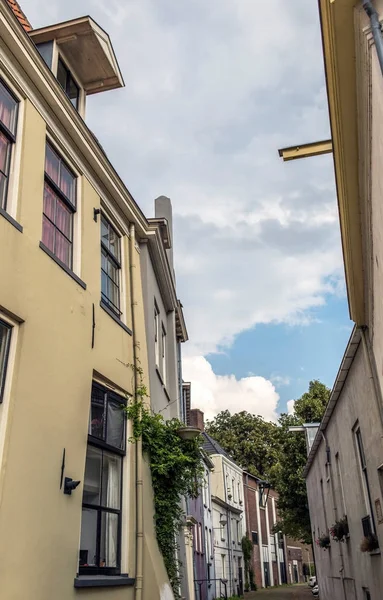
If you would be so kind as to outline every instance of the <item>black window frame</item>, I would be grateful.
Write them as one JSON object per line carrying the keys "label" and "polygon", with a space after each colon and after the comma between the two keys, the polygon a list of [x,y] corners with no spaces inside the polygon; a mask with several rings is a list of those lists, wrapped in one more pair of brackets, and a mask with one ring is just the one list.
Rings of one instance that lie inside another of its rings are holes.
{"label": "black window frame", "polygon": [[15,120],[14,133],[0,120],[0,131],[6,138],[10,144],[10,148],[8,154],[6,162],[6,172],[0,171],[6,180],[3,199],[0,196],[0,209],[6,211],[7,207],[7,201],[9,185],[10,170],[12,162],[12,157],[14,146],[16,142],[20,101],[1,77],[0,79],[0,83],[15,102]]}
{"label": "black window frame", "polygon": [[[376,533],[376,527],[371,496],[368,473],[363,441],[360,426],[358,426],[355,431],[356,444],[358,453],[359,462],[359,466],[362,472],[361,475],[364,478],[367,494],[368,509],[370,514],[365,517],[365,521],[366,525],[362,525],[364,530],[364,527],[371,527],[371,533]],[[369,524],[367,524],[368,518],[370,519]],[[364,520],[362,518],[362,523]]]}
{"label": "black window frame", "polygon": [[259,539],[258,532],[256,531],[252,531],[251,533],[252,537],[252,541],[253,545],[259,545]]}
{"label": "black window frame", "polygon": [[122,312],[120,309],[121,305],[121,272],[122,268],[121,259],[121,236],[116,229],[105,215],[101,212],[101,222],[100,227],[102,227],[102,223],[107,224],[108,230],[112,229],[118,242],[118,257],[113,253],[103,241],[102,236],[100,236],[101,246],[101,254],[105,256],[106,260],[111,263],[116,270],[117,276],[117,281],[114,281],[103,268],[102,263],[102,257],[101,260],[101,279],[103,274],[116,286],[118,293],[118,306],[116,306],[112,300],[102,291],[102,284],[101,287],[101,302],[109,309],[121,320]]}
{"label": "black window frame", "polygon": [[[45,170],[46,164],[44,162],[44,189],[46,184],[50,189],[65,205],[71,211],[71,239],[66,236],[44,211],[44,206],[43,209],[43,222],[45,217],[53,226],[70,244],[70,262],[68,266],[64,263],[71,271],[73,268],[73,240],[74,220],[74,216],[77,211],[77,182],[78,176],[68,164],[67,162],[55,148],[48,138],[46,139],[45,152],[45,160],[46,162],[47,147],[49,147],[50,151],[58,158],[60,170],[62,163],[73,177],[74,183],[74,202],[69,198],[66,195]],[[56,252],[56,243],[55,246],[55,250],[49,249],[59,261],[60,259]]]}
{"label": "black window frame", "polygon": [[[102,385],[93,381],[92,386],[87,448],[90,447],[96,448],[102,452],[102,458],[104,455],[104,451],[121,458],[120,486],[119,509],[111,508],[102,504],[102,497],[100,494],[100,504],[92,504],[82,501],[82,508],[97,511],[96,550],[96,564],[99,566],[84,566],[80,565],[80,556],[79,554],[78,576],[89,575],[117,576],[121,574],[121,552],[122,530],[123,476],[124,457],[126,454],[126,420],[124,416],[123,427],[122,446],[118,447],[107,443],[107,434],[108,412],[107,407],[110,402],[114,404],[119,403],[122,411],[127,402],[125,398]],[[101,558],[100,550],[102,533],[102,515],[108,513],[118,515],[117,536],[117,550],[116,567],[100,566]],[[91,434],[92,402],[94,398],[94,390],[104,395],[104,413],[103,434],[102,438]]]}
{"label": "black window frame", "polygon": [[4,328],[7,333],[6,334],[4,352],[4,360],[2,366],[0,363],[0,405],[3,401],[3,397],[7,370],[9,354],[11,340],[12,330],[12,325],[0,318],[0,327]]}
{"label": "black window frame", "polygon": [[[71,69],[67,65],[65,61],[59,53],[57,67],[57,79],[64,91],[68,97],[72,105],[78,110],[79,106],[80,94],[81,89],[75,78],[72,73]],[[71,82],[77,90],[77,95],[74,103],[70,95],[70,86]],[[59,79],[59,72],[60,64],[64,71],[66,75],[65,86],[63,84]]]}

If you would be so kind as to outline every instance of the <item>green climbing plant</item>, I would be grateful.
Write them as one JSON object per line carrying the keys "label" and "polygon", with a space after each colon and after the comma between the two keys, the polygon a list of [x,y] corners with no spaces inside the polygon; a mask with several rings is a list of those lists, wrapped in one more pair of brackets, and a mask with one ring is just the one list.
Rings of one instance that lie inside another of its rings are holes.
{"label": "green climbing plant", "polygon": [[201,448],[202,440],[200,436],[190,440],[185,440],[180,437],[179,430],[186,425],[177,419],[165,421],[161,414],[153,414],[149,408],[145,405],[144,400],[148,395],[147,388],[142,384],[143,373],[140,367],[136,368],[139,378],[135,398],[124,409],[133,426],[133,434],[130,441],[135,442],[141,438],[144,454],[148,457],[151,473],[154,498],[156,536],[174,594],[177,598],[179,594],[179,570],[180,564],[177,558],[177,537],[185,518],[181,504],[182,496],[197,497],[199,493],[203,479],[203,468],[201,458]]}
{"label": "green climbing plant", "polygon": [[243,536],[241,544],[242,546],[242,550],[244,559],[245,581],[245,590],[249,592],[250,586],[250,579],[251,561],[253,550],[253,545],[251,540],[247,536]]}

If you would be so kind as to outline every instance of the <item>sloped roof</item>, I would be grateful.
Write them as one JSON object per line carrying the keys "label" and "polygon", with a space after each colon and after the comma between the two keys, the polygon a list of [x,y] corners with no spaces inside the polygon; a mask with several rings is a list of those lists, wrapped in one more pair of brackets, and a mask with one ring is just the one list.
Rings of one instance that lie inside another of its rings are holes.
{"label": "sloped roof", "polygon": [[230,456],[210,435],[205,432],[202,433],[204,439],[203,448],[204,451],[209,455],[216,454],[220,454],[231,460],[233,460]]}
{"label": "sloped roof", "polygon": [[30,32],[33,29],[29,21],[17,2],[15,1],[17,0],[7,0],[8,4],[12,10],[14,14],[26,32]]}

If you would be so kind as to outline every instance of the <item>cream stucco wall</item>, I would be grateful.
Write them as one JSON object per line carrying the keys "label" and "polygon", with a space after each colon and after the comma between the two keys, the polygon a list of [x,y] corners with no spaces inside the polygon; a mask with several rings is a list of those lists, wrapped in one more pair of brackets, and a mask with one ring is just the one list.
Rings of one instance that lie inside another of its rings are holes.
{"label": "cream stucco wall", "polygon": [[[76,273],[86,285],[85,290],[41,249],[45,141],[48,129],[40,113],[27,98],[23,104],[18,125],[18,149],[21,158],[13,173],[13,214],[24,229],[20,232],[0,214],[0,316],[13,321],[12,349],[8,366],[4,401],[0,406],[0,552],[1,597],[7,600],[69,600],[76,597],[127,600],[135,595],[133,587],[75,589],[73,584],[77,572],[81,519],[81,509],[92,379],[96,377],[122,394],[132,394],[133,338],[100,307],[100,219],[93,221],[93,210],[100,207],[100,195],[79,169],[78,208],[75,218],[74,262]],[[172,597],[162,560],[154,535],[150,478],[146,467],[143,476],[144,498],[144,600]],[[110,199],[118,222],[124,225],[122,236],[123,264],[123,321],[131,327],[129,258],[135,261],[134,278],[136,322],[135,331],[142,366],[146,375],[148,370],[142,284],[138,248],[129,256],[128,223]],[[135,501],[135,445],[128,444],[123,470],[124,479],[122,553],[121,571],[135,577],[136,520]],[[66,451],[65,476],[81,480],[80,486],[68,497],[59,488],[61,464],[64,447]],[[59,129],[49,133],[65,139],[64,155],[77,163],[68,135]],[[94,344],[92,349],[93,306],[95,319]]]}

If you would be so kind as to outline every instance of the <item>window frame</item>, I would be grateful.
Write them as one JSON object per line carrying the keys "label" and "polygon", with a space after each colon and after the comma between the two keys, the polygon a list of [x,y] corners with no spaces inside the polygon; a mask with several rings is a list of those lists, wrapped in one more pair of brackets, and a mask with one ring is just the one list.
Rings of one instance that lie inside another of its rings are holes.
{"label": "window frame", "polygon": [[6,381],[7,373],[8,362],[10,351],[12,332],[13,327],[9,322],[5,321],[0,317],[0,326],[7,330],[5,342],[4,355],[4,360],[2,366],[0,363],[0,404],[3,402],[5,385]]}
{"label": "window frame", "polygon": [[[104,213],[101,213],[100,226],[100,241],[101,257],[105,253],[104,255],[107,261],[111,262],[117,273],[117,282],[113,280],[103,268],[102,263],[102,257],[101,260],[101,282],[103,273],[112,284],[116,286],[118,294],[118,306],[116,306],[112,300],[103,293],[102,288],[102,282],[101,285],[101,303],[114,313],[120,321],[123,314],[121,310],[122,272],[122,265],[121,258],[122,254],[121,249],[122,245],[121,241],[122,237],[115,227]],[[112,230],[114,233],[118,242],[118,257],[115,256],[103,241],[101,233],[102,233],[102,224],[103,222],[108,224],[108,231]]]}
{"label": "window frame", "polygon": [[161,322],[161,370],[163,381],[166,387],[167,379],[167,333],[163,322]]}
{"label": "window frame", "polygon": [[154,298],[154,331],[155,363],[158,369],[160,365],[160,344],[159,340],[160,334],[160,326],[159,328],[160,320],[160,312],[156,301]]}
{"label": "window frame", "polygon": [[[126,420],[124,417],[123,434],[123,441],[122,448],[107,443],[108,404],[119,402],[123,405],[127,403],[126,398],[94,380],[92,384],[90,413],[88,429],[87,448],[92,447],[101,451],[103,464],[104,451],[120,458],[121,463],[119,475],[120,479],[119,502],[119,509],[106,506],[102,503],[101,484],[99,504],[92,504],[85,502],[82,497],[82,509],[94,510],[97,514],[96,537],[96,562],[99,566],[86,566],[80,565],[80,552],[81,548],[79,549],[78,570],[78,576],[90,575],[117,576],[121,574],[122,523],[123,519],[123,482],[124,458],[126,455],[126,439],[127,429]],[[116,567],[100,566],[101,558],[100,550],[102,535],[102,514],[114,514],[118,515],[117,536]],[[105,419],[103,425],[103,439],[89,433],[91,423],[93,390],[96,389],[104,394],[104,411]],[[81,544],[82,524],[81,522],[80,544]],[[84,476],[85,481],[86,465],[85,461]]]}
{"label": "window frame", "polygon": [[0,210],[8,213],[7,207],[8,203],[8,196],[10,185],[10,180],[17,138],[20,109],[21,100],[16,95],[2,77],[0,77],[0,83],[15,102],[15,121],[14,132],[10,131],[0,118],[0,131],[6,138],[10,144],[6,161],[6,173],[0,170],[0,171],[6,180],[4,192],[4,197],[0,199]]}
{"label": "window frame", "polygon": [[[78,83],[76,78],[73,73],[72,69],[69,68],[67,62],[59,51],[57,59],[57,67],[56,76],[57,80],[61,86],[67,96],[69,100],[76,110],[79,110],[80,103],[81,87]],[[76,103],[74,104],[69,94],[70,78],[74,85],[77,90]],[[59,79],[59,74],[60,62],[66,74],[65,88],[62,84]]]}
{"label": "window frame", "polygon": [[371,496],[367,467],[363,441],[360,426],[358,424],[354,431],[357,459],[362,487],[362,492],[365,503],[365,507],[367,511],[367,515],[370,519],[372,532],[376,534],[376,528]]}
{"label": "window frame", "polygon": [[[45,186],[47,185],[54,195],[59,198],[70,212],[71,226],[71,239],[69,239],[63,231],[62,232],[53,220],[44,212],[44,205],[42,212],[43,216],[42,223],[43,221],[42,237],[43,239],[44,223],[44,217],[52,224],[55,230],[55,236],[57,231],[70,243],[70,260],[68,265],[56,254],[56,243],[53,251],[42,238],[42,242],[54,256],[58,260],[67,268],[72,271],[74,259],[74,231],[75,227],[74,220],[74,216],[77,211],[78,182],[79,176],[68,163],[49,138],[47,136],[45,147],[45,162],[47,154],[47,146],[59,161],[59,168],[60,170],[62,163],[73,177],[74,202],[69,198],[66,195],[46,171],[46,161],[44,164],[44,189],[43,194],[45,194]],[[57,204],[55,204],[55,217],[56,215],[56,208]]]}

